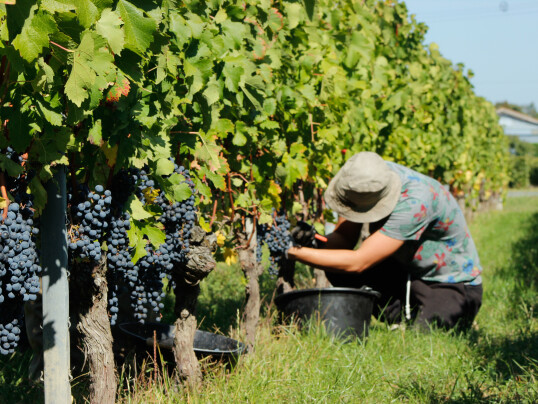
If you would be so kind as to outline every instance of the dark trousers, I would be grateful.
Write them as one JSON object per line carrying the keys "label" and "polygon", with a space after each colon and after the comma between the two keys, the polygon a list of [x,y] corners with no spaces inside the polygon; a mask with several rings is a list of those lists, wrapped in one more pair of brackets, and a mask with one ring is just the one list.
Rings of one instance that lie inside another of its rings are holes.
{"label": "dark trousers", "polygon": [[[472,286],[461,283],[444,283],[428,282],[417,279],[411,279],[410,296],[411,316],[417,326],[427,328],[431,325],[447,329],[456,328],[460,330],[469,329],[481,305],[482,297],[482,285]],[[365,285],[381,293],[373,313],[375,317],[390,324],[399,323],[404,317],[404,309],[406,301],[406,295],[407,271],[393,259],[388,260],[359,274],[334,273],[326,272],[329,281],[336,287],[354,287],[358,288]]]}

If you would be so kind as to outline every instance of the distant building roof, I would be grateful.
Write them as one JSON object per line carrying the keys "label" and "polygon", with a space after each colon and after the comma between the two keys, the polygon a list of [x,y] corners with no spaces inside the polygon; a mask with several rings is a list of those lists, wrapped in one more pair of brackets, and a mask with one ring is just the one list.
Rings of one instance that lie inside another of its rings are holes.
{"label": "distant building roof", "polygon": [[502,107],[497,109],[497,113],[499,117],[499,123],[503,128],[506,135],[517,136],[520,140],[532,143],[538,143],[538,119],[517,111],[507,108]]}

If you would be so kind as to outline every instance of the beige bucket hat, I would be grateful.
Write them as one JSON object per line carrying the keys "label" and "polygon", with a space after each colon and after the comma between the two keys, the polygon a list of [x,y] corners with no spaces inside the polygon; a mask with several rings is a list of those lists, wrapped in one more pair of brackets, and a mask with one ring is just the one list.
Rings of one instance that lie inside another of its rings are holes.
{"label": "beige bucket hat", "polygon": [[328,206],[344,218],[353,222],[364,223],[370,223],[375,222],[389,215],[394,210],[401,193],[401,180],[398,174],[389,168],[385,161],[378,154],[371,152],[360,152],[350,157],[331,181],[324,195],[325,200]]}

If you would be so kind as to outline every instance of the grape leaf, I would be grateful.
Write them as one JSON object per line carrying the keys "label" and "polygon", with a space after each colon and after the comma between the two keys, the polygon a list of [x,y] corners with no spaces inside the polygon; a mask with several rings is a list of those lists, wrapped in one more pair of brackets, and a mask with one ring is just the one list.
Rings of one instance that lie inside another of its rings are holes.
{"label": "grape leaf", "polygon": [[211,106],[221,98],[221,89],[217,82],[214,80],[210,82],[203,93],[204,97],[206,98],[208,106]]}
{"label": "grape leaf", "polygon": [[99,119],[94,122],[94,124],[90,129],[88,135],[88,140],[91,144],[95,145],[100,146],[103,144],[102,133],[102,123],[100,119]]}
{"label": "grape leaf", "polygon": [[86,28],[91,27],[95,22],[99,16],[99,11],[96,5],[90,0],[74,0],[74,1],[76,7],[76,11],[77,17],[81,24]]}
{"label": "grape leaf", "polygon": [[251,91],[247,89],[246,85],[240,85],[241,90],[242,90],[254,107],[258,110],[262,110],[262,106],[261,106],[260,102],[255,95],[256,94],[251,93]]}
{"label": "grape leaf", "polygon": [[148,223],[144,223],[146,224],[141,229],[143,234],[147,237],[151,244],[157,249],[164,243],[166,238],[166,234],[161,230],[154,226]]}
{"label": "grape leaf", "polygon": [[186,21],[187,26],[189,27],[192,33],[192,37],[196,39],[200,38],[203,32],[206,25],[199,15],[193,13],[189,13],[188,15],[188,19]]}
{"label": "grape leaf", "polygon": [[232,143],[237,146],[244,146],[247,142],[247,138],[241,131],[237,130],[236,131],[233,138]]}
{"label": "grape leaf", "polygon": [[138,220],[138,221],[146,219],[153,217],[150,213],[145,210],[143,205],[137,197],[132,194],[126,202],[126,209],[134,220]]}
{"label": "grape leaf", "polygon": [[68,12],[75,9],[75,6],[73,5],[71,0],[41,0],[41,7],[46,10],[53,14],[53,13],[57,12],[61,13],[62,12]]}
{"label": "grape leaf", "polygon": [[155,20],[144,16],[144,12],[132,4],[124,0],[119,0],[117,8],[124,23],[125,41],[125,47],[137,53],[142,56],[146,53],[153,40],[153,35],[157,28]]}
{"label": "grape leaf", "polygon": [[283,28],[284,24],[284,20],[282,15],[279,10],[273,7],[269,10],[267,21],[267,25],[271,30],[275,31],[279,31]]}
{"label": "grape leaf", "polygon": [[173,199],[176,201],[182,201],[188,199],[192,194],[192,192],[190,188],[185,182],[179,184],[172,187],[173,195]]}
{"label": "grape leaf", "polygon": [[12,42],[14,48],[18,50],[20,54],[26,61],[30,62],[36,59],[44,48],[49,46],[49,35],[50,35],[57,31],[57,27],[51,15],[40,11],[31,15],[25,22],[21,32]]}
{"label": "grape leaf", "polygon": [[237,92],[239,87],[239,83],[242,75],[244,71],[243,67],[236,65],[232,63],[226,63],[223,70],[223,73],[225,77],[225,85],[227,89],[233,92]]}
{"label": "grape leaf", "polygon": [[[9,113],[9,119],[7,123],[7,127],[9,131],[12,144],[15,149],[20,152],[26,149],[30,144],[32,139],[31,133],[31,121],[27,118],[29,117],[17,108],[9,108]],[[4,116],[3,115],[3,119],[8,118],[8,117]]]}
{"label": "grape leaf", "polygon": [[139,222],[134,220],[131,217],[131,226],[127,231],[127,235],[129,239],[129,246],[135,249],[134,253],[132,257],[132,261],[135,265],[140,258],[144,257],[147,253],[146,248],[147,242],[144,238],[141,230]]}
{"label": "grape leaf", "polygon": [[224,177],[223,176],[204,167],[199,171],[204,175],[212,182],[214,186],[218,189],[224,190],[226,186]]}
{"label": "grape leaf", "polygon": [[174,171],[174,163],[168,159],[166,158],[162,158],[158,160],[157,160],[155,172],[156,175],[161,176],[166,176],[172,174]]}
{"label": "grape leaf", "polygon": [[38,105],[39,109],[45,118],[48,122],[55,126],[61,126],[63,122],[62,114],[55,111],[44,105],[41,101],[37,100],[36,99],[37,106]]}
{"label": "grape leaf", "polygon": [[39,69],[34,80],[32,82],[33,87],[37,91],[50,91],[50,86],[52,86],[54,79],[54,71],[49,65],[44,62],[43,58],[39,58],[38,61]]}
{"label": "grape leaf", "polygon": [[286,10],[286,15],[288,20],[288,24],[287,28],[291,30],[291,29],[296,28],[303,19],[304,11],[303,7],[298,3],[284,3]]}
{"label": "grape leaf", "polygon": [[90,33],[84,35],[80,44],[73,54],[72,70],[68,79],[65,85],[65,92],[68,98],[76,105],[80,107],[82,103],[88,96],[88,90],[94,82],[96,75],[94,71],[90,68],[89,64],[93,55],[93,40]]}
{"label": "grape leaf", "polygon": [[171,12],[170,17],[170,28],[171,32],[175,35],[178,46],[180,48],[191,38],[192,32],[186,23],[185,19],[176,12]]}
{"label": "grape leaf", "polygon": [[120,55],[125,43],[125,35],[121,27],[123,23],[118,14],[110,9],[104,9],[100,18],[96,25],[96,30],[102,37],[106,39],[113,53]]}
{"label": "grape leaf", "polygon": [[312,21],[314,17],[314,15],[316,0],[303,0],[304,5],[309,19]]}
{"label": "grape leaf", "polygon": [[263,104],[263,108],[264,112],[268,115],[274,115],[276,111],[277,103],[275,99],[273,98],[268,98],[264,100]]}
{"label": "grape leaf", "polygon": [[[203,230],[208,233],[211,232],[211,228],[210,224],[206,222],[206,220],[202,217],[200,217],[198,223]],[[220,233],[218,237],[217,235],[217,241],[218,245],[222,247],[223,246],[223,242],[221,242],[221,235]]]}
{"label": "grape leaf", "polygon": [[105,155],[107,159],[107,164],[111,167],[112,167],[116,164],[118,153],[118,145],[110,146],[107,142],[103,142],[101,146],[101,149]]}
{"label": "grape leaf", "polygon": [[[113,64],[113,57],[104,46],[105,44],[104,40],[99,36],[86,31],[83,36],[79,45],[72,55],[72,69],[69,77],[65,85],[65,92],[68,98],[76,105],[80,107],[83,101],[88,97],[93,85],[95,84],[98,75],[103,79],[112,79],[116,68]],[[99,80],[97,84],[103,83],[103,80]],[[99,92],[102,98],[102,91]]]}
{"label": "grape leaf", "polygon": [[222,22],[221,26],[222,26],[224,44],[229,48],[233,49],[235,48],[239,48],[242,43],[246,33],[246,25],[238,22],[234,22],[227,20]]}

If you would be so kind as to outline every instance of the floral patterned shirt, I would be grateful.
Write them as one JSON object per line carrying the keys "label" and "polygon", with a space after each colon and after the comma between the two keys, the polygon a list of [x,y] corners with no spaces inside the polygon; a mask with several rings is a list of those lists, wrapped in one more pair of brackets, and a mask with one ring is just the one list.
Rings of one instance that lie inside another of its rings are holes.
{"label": "floral patterned shirt", "polygon": [[467,226],[463,213],[455,199],[438,181],[396,163],[388,162],[389,167],[401,176],[402,187],[400,197],[395,208],[380,230],[383,235],[406,242],[394,255],[396,259],[407,266],[412,278],[428,281],[477,285],[482,283],[481,275],[482,270],[476,248]]}

